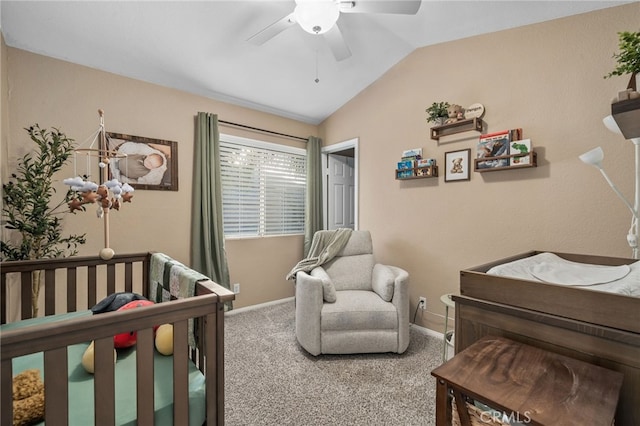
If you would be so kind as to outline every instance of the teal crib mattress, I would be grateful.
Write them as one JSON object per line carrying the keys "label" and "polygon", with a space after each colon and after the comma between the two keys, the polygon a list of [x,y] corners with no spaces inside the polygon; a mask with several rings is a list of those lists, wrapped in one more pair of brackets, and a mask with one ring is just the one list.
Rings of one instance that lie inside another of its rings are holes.
{"label": "teal crib mattress", "polygon": [[[94,423],[94,386],[93,375],[86,372],[81,363],[82,357],[90,342],[68,346],[69,406],[69,425],[83,426]],[[116,425],[137,425],[136,392],[136,352],[135,347],[118,350],[115,368],[115,391]],[[165,425],[169,426],[173,424],[173,356],[163,356],[154,350],[154,391],[155,425]],[[205,391],[205,379],[201,372],[190,361],[189,366],[189,408],[190,418],[189,425],[202,425],[205,421],[206,412]],[[6,331],[38,324],[61,321],[79,317],[92,315],[91,310],[27,320],[0,326],[0,331]],[[42,376],[44,371],[43,362],[43,354],[39,352],[12,359],[13,372],[14,376],[27,369],[39,369]]]}

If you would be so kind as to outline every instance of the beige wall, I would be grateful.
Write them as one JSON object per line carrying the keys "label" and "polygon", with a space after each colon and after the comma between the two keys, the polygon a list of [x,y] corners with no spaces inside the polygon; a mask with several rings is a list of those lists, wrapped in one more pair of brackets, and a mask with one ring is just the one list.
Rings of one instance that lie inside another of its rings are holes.
{"label": "beige wall", "polygon": [[[532,249],[629,256],[624,237],[629,226],[629,214],[595,170],[580,163],[576,156],[600,144],[606,152],[605,167],[624,193],[632,194],[632,146],[603,127],[600,119],[608,114],[610,98],[628,82],[622,78],[605,80],[601,77],[612,69],[618,31],[637,30],[640,10],[636,4],[419,49],[316,128],[310,125],[5,47],[2,52],[2,153],[8,146],[9,164],[2,158],[3,173],[29,146],[22,128],[36,122],[45,127],[57,126],[81,143],[98,127],[97,108],[105,109],[107,130],[179,142],[179,192],[137,191],[133,203],[112,215],[112,247],[119,252],[159,250],[187,263],[189,259],[189,240],[193,119],[197,111],[214,112],[222,119],[301,136],[319,133],[329,144],[360,137],[360,229],[371,229],[378,260],[406,268],[411,274],[412,313],[418,296],[427,296],[429,313],[417,316],[417,323],[441,331],[444,311],[439,295],[457,291],[459,269]],[[431,141],[424,108],[433,102],[445,100],[466,106],[479,101],[486,106],[487,132],[522,126],[538,153],[538,168],[481,174],[473,173],[469,182],[445,183],[443,178],[399,182],[392,178],[396,160],[404,149],[422,147],[427,156],[438,158],[442,177],[444,152],[475,147],[478,134],[468,133]],[[242,284],[236,307],[293,296],[292,285],[283,277],[301,256],[302,236],[226,241],[232,281]],[[67,220],[68,232],[88,232],[89,242],[81,252],[94,255],[102,246],[101,224],[90,211]],[[221,128],[222,132],[253,137],[229,128]]]}
{"label": "beige wall", "polygon": [[[360,137],[360,228],[372,230],[377,260],[407,268],[411,277],[411,316],[419,296],[427,296],[429,313],[418,315],[417,323],[442,331],[444,308],[439,299],[442,294],[459,292],[459,270],[532,249],[631,257],[625,238],[630,224],[630,215],[596,170],[581,163],[576,156],[601,144],[605,152],[605,166],[611,177],[629,198],[633,198],[633,145],[605,129],[600,120],[610,113],[610,99],[626,86],[628,78],[602,79],[615,66],[611,55],[617,51],[617,31],[638,31],[640,9],[637,4],[630,5],[423,48],[414,52],[320,125],[322,138],[330,144],[356,136]],[[444,138],[437,142],[431,139],[424,109],[435,101],[447,101],[465,106],[478,102],[486,107],[485,121],[489,132],[522,127],[538,154],[538,168],[488,173],[472,173],[470,181],[445,183],[443,158],[446,151],[470,148],[474,157],[478,134],[470,132]],[[437,158],[441,178],[399,182],[393,179],[395,164],[404,149],[422,147],[425,156]]]}
{"label": "beige wall", "polygon": [[[161,251],[185,263],[189,263],[194,120],[198,110],[219,114],[219,119],[304,137],[317,134],[317,127],[299,122],[134,80],[11,48],[6,48],[7,54],[2,56],[3,74],[6,66],[9,77],[7,95],[3,87],[3,104],[6,97],[9,107],[7,124],[3,118],[3,152],[8,147],[8,164],[3,162],[3,170],[15,168],[16,159],[33,148],[23,128],[37,122],[43,127],[58,127],[78,143],[83,143],[99,126],[98,108],[105,110],[105,123],[108,131],[174,141],[178,141],[179,175],[179,191],[136,191],[133,203],[124,205],[120,211],[111,213],[111,247],[117,252]],[[241,292],[237,298],[237,307],[293,296],[293,286],[283,277],[302,256],[302,236],[280,238],[229,240],[227,246],[231,281],[241,283]],[[87,244],[81,248],[81,255],[95,255],[103,245],[102,221],[97,219],[93,207],[86,212],[66,217],[65,231],[71,233],[87,233]],[[302,147],[304,143],[245,132],[221,125],[220,132]],[[67,172],[59,176],[60,181],[75,174],[69,165]],[[4,131],[10,143],[5,144]],[[67,189],[60,183],[60,192]]]}

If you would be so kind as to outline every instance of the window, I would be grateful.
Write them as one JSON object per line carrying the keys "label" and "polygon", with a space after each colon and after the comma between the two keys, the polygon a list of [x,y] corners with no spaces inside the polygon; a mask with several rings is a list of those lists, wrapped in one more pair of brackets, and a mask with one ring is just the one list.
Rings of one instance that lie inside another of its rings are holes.
{"label": "window", "polygon": [[306,183],[306,153],[304,149],[296,148],[225,135],[221,135],[220,153],[224,233],[228,237],[248,237],[304,233],[304,214]]}

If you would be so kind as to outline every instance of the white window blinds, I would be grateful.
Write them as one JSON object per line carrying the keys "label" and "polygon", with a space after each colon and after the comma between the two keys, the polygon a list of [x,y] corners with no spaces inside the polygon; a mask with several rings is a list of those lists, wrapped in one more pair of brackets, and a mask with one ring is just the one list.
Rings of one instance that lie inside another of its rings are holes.
{"label": "white window blinds", "polygon": [[220,152],[224,232],[226,237],[244,237],[295,234],[304,233],[304,212],[306,181],[306,154],[303,149],[295,148],[229,136],[221,135]]}

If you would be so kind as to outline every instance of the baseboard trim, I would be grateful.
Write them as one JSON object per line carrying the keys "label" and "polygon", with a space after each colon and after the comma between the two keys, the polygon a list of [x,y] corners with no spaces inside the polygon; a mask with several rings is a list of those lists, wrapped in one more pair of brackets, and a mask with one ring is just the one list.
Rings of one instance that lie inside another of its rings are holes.
{"label": "baseboard trim", "polygon": [[418,325],[412,323],[411,325],[410,323],[410,327],[422,333],[436,338],[443,339],[443,333],[438,332]]}
{"label": "baseboard trim", "polygon": [[239,308],[234,308],[233,310],[225,312],[225,316],[229,316],[265,307],[285,303],[294,300],[294,296],[287,298],[266,302],[259,304],[247,306]]}

